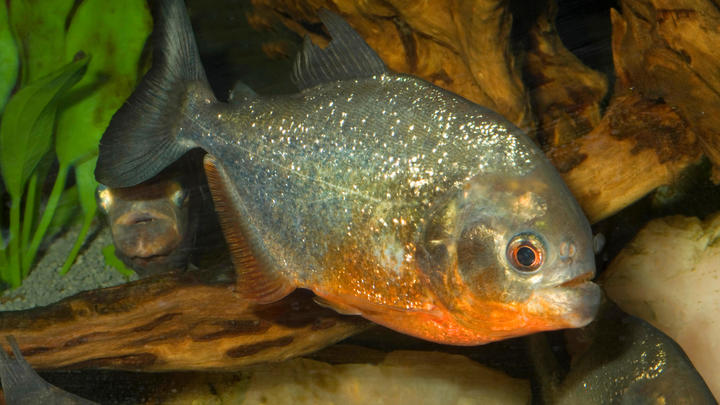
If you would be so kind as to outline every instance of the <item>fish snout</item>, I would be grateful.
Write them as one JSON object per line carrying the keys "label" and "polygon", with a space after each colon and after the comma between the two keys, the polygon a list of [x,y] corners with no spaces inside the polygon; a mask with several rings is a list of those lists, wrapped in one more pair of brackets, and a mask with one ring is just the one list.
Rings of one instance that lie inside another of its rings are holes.
{"label": "fish snout", "polygon": [[536,290],[533,294],[530,305],[531,311],[546,325],[545,330],[583,327],[592,321],[597,313],[601,302],[603,293],[599,285],[591,281],[595,273],[594,269],[581,273],[573,278]]}
{"label": "fish snout", "polygon": [[112,234],[117,253],[131,262],[134,268],[142,268],[154,263],[164,263],[167,259],[182,243],[183,237],[180,227],[176,219],[162,212],[150,210],[129,212],[119,217],[112,225]]}
{"label": "fish snout", "polygon": [[571,287],[570,295],[574,295],[572,300],[574,309],[566,313],[564,317],[568,328],[577,328],[585,326],[594,320],[599,310],[603,295],[603,291],[599,285],[590,281],[585,282]]}

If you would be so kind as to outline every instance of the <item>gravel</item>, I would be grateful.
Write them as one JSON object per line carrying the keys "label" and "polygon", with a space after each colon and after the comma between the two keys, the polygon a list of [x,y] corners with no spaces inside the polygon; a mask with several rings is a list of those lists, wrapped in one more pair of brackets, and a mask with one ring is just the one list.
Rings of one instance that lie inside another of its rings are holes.
{"label": "gravel", "polygon": [[101,250],[112,242],[108,227],[103,227],[94,239],[82,249],[75,262],[67,274],[63,276],[59,272],[66,257],[71,249],[80,230],[78,225],[56,239],[50,246],[30,274],[17,289],[4,291],[0,296],[0,311],[19,310],[48,305],[83,291],[112,286],[138,279],[136,274],[128,278],[106,264]]}

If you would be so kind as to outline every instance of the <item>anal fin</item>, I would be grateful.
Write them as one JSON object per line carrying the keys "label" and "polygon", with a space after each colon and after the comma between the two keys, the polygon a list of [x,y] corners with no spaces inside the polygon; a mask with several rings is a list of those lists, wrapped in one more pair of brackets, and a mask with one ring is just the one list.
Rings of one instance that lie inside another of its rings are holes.
{"label": "anal fin", "polygon": [[237,276],[237,290],[245,297],[259,303],[269,303],[277,301],[292,292],[295,288],[283,275],[268,266],[262,258],[264,254],[253,247],[253,238],[235,204],[233,186],[226,172],[213,156],[208,154],[204,159],[204,167],[216,211],[218,215],[223,233],[230,249],[231,257]]}

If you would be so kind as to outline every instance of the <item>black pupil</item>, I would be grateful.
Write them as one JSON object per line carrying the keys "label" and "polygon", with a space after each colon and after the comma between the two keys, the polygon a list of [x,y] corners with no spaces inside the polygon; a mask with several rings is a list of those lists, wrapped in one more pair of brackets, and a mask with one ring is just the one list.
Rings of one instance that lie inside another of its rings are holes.
{"label": "black pupil", "polygon": [[532,265],[535,261],[535,252],[529,247],[525,246],[521,246],[517,251],[516,258],[517,262],[522,265],[528,267]]}

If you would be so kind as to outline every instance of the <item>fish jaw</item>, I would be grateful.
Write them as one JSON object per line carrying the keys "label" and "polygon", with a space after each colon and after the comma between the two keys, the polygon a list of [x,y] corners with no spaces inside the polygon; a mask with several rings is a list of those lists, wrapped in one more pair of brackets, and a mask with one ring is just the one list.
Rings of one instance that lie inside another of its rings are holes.
{"label": "fish jaw", "polygon": [[545,316],[549,325],[558,325],[551,329],[574,328],[584,327],[594,319],[599,309],[603,293],[601,288],[596,284],[590,281],[581,281],[587,276],[583,275],[567,282],[558,285],[536,290],[529,299],[528,304],[529,311],[540,317]]}
{"label": "fish jaw", "polygon": [[342,313],[359,315],[373,322],[398,332],[436,343],[467,346],[484,344],[498,339],[488,339],[469,330],[457,322],[456,318],[444,307],[429,305],[422,309],[404,309],[377,304],[362,300],[354,296],[327,294],[321,292],[317,295],[322,298],[323,305]]}
{"label": "fish jaw", "polygon": [[515,303],[481,302],[477,300],[469,299],[460,304],[452,311],[435,300],[433,304],[421,309],[404,310],[371,303],[351,296],[318,293],[330,307],[343,307],[346,314],[351,307],[353,313],[358,314],[371,321],[399,332],[436,343],[463,346],[481,345],[505,339],[546,331],[584,326],[593,320],[597,312],[602,294],[600,287],[596,284],[586,280],[578,285],[558,286],[537,291],[528,301]]}
{"label": "fish jaw", "polygon": [[594,276],[594,271],[582,274],[568,281],[551,286],[536,289],[527,297],[518,301],[501,299],[502,293],[494,299],[487,297],[480,299],[469,294],[461,294],[455,303],[453,312],[457,317],[457,321],[469,330],[474,331],[478,337],[488,341],[495,341],[539,332],[582,327],[591,322],[597,313],[602,297],[602,291],[598,285],[589,280]]}

